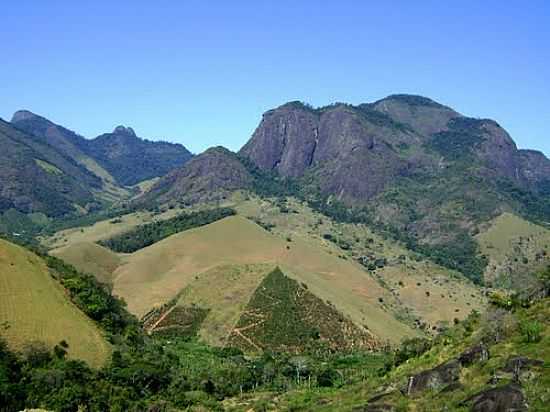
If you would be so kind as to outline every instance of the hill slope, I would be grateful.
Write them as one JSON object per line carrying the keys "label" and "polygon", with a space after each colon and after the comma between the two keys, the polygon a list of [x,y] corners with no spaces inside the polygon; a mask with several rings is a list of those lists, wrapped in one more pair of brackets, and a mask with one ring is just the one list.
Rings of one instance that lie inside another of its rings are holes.
{"label": "hill slope", "polygon": [[235,154],[222,147],[215,147],[207,150],[182,166],[176,169],[156,182],[145,195],[137,202],[150,202],[159,204],[170,203],[195,203],[222,199],[235,190],[248,188],[252,187],[252,177],[248,171]]}
{"label": "hill slope", "polygon": [[96,325],[68,300],[65,293],[52,277],[44,262],[37,256],[16,245],[0,240],[0,295],[0,335],[6,339],[12,349],[21,350],[28,344],[37,341],[44,342],[50,349],[64,339],[69,344],[68,353],[69,357],[86,361],[91,365],[99,367],[106,361],[110,354],[110,346]]}
{"label": "hill slope", "polygon": [[0,212],[13,208],[24,213],[41,212],[47,215],[57,217],[75,211],[75,206],[83,208],[95,207],[94,191],[101,188],[101,180],[85,168],[46,143],[39,141],[15,128],[11,124],[0,120],[0,144],[3,149],[0,154]]}
{"label": "hill slope", "polygon": [[67,156],[72,158],[103,179],[106,188],[116,194],[117,186],[130,186],[145,180],[164,175],[170,170],[181,165],[191,158],[191,153],[181,145],[164,142],[154,142],[139,138],[131,128],[120,126],[116,127],[112,133],[107,133],[90,140],[29,111],[22,110],[15,113],[12,119],[12,124],[35,138],[46,142]]}

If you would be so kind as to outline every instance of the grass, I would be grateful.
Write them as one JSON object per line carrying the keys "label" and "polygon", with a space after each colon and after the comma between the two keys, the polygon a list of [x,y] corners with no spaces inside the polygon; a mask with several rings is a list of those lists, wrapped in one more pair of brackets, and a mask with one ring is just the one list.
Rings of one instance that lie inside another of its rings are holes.
{"label": "grass", "polygon": [[0,311],[0,334],[5,338],[12,349],[20,350],[33,341],[41,341],[51,348],[64,339],[69,345],[68,355],[72,358],[81,359],[96,367],[102,366],[110,356],[111,348],[104,338],[101,331],[75,306],[69,301],[63,289],[52,277],[43,261],[35,255],[16,245],[0,240]]}
{"label": "grass", "polygon": [[533,279],[529,274],[549,263],[550,259],[550,230],[527,221],[511,213],[503,213],[492,221],[486,230],[480,233],[476,238],[480,246],[482,253],[489,257],[489,263],[485,272],[486,281],[497,286],[513,288],[518,287],[525,288]]}
{"label": "grass", "polygon": [[244,264],[242,265],[221,265],[201,274],[182,291],[178,301],[178,305],[186,306],[193,305],[208,309],[208,313],[202,324],[198,335],[207,343],[214,346],[224,346],[228,337],[238,321],[241,314],[256,289],[266,275],[274,269],[274,264]]}
{"label": "grass", "polygon": [[356,324],[365,325],[379,337],[395,342],[414,334],[411,329],[396,320],[379,305],[378,298],[389,294],[357,265],[329,254],[305,241],[298,239],[289,242],[271,234],[249,220],[236,215],[202,227],[179,233],[132,254],[123,256],[123,263],[115,272],[114,292],[125,299],[131,312],[141,316],[153,307],[161,305],[175,296],[202,273],[221,265],[266,263],[280,266],[288,276],[306,284],[314,294],[326,301],[331,301],[339,311],[351,317]]}
{"label": "grass", "polygon": [[[285,206],[289,213],[281,213],[281,207],[272,201],[238,193],[223,206],[234,207],[240,216],[229,218],[204,227],[177,234],[132,254],[119,254],[120,263],[110,277],[105,273],[114,267],[112,255],[90,243],[129,231],[144,222],[167,218],[178,213],[171,210],[157,216],[147,213],[136,213],[123,216],[120,223],[99,222],[92,226],[60,232],[45,241],[50,245],[67,247],[54,249],[51,253],[68,260],[81,270],[94,273],[100,279],[113,279],[114,293],[124,298],[135,315],[142,316],[154,307],[160,307],[188,287],[198,291],[186,295],[190,303],[205,304],[211,309],[200,332],[202,339],[216,344],[220,343],[242,308],[244,296],[248,296],[261,275],[244,272],[237,274],[243,268],[252,265],[280,266],[286,275],[308,285],[310,291],[323,300],[332,302],[338,311],[350,317],[355,324],[364,325],[382,339],[397,343],[403,338],[423,333],[420,329],[429,330],[465,317],[473,310],[483,310],[485,300],[478,288],[458,274],[426,260],[419,261],[417,256],[397,243],[380,237],[364,225],[338,224],[290,198]],[[356,261],[361,256],[386,259],[385,266],[370,272]],[[229,295],[235,290],[235,298],[222,300],[223,291],[210,290],[209,283],[222,285]],[[244,217],[269,224],[271,233]],[[240,277],[232,290],[226,277]],[[336,241],[329,241],[322,236],[332,234]],[[346,244],[350,247],[343,251],[340,244]]]}
{"label": "grass", "polygon": [[[330,254],[353,261],[363,256],[368,256],[375,260],[381,258],[387,259],[384,266],[369,273],[389,294],[382,295],[384,308],[412,324],[425,323],[427,330],[443,323],[452,323],[455,318],[463,319],[473,310],[482,310],[485,304],[485,298],[476,286],[459,274],[424,259],[419,261],[416,255],[394,241],[386,239],[376,234],[365,225],[335,223],[330,219],[315,212],[305,205],[293,199],[288,199],[286,204],[291,213],[280,213],[279,208],[270,201],[251,197],[246,200],[239,199],[235,207],[239,213],[273,226],[272,232],[282,238],[290,237],[295,240],[299,239]],[[326,234],[333,236],[333,242],[324,238]],[[344,250],[338,245],[347,245],[348,249]]]}
{"label": "grass", "polygon": [[113,284],[112,274],[120,264],[121,259],[117,254],[105,248],[94,243],[80,243],[72,244],[53,250],[51,254],[62,259],[68,263],[78,268],[81,272],[94,275],[99,282],[106,284]]}
{"label": "grass", "polygon": [[[363,410],[369,399],[382,392],[393,392],[380,402],[392,405],[396,411],[447,411],[465,412],[471,409],[466,405],[460,405],[464,400],[483,390],[507,384],[511,379],[511,374],[502,372],[509,358],[519,356],[542,360],[546,363],[541,367],[533,367],[521,377],[521,386],[531,411],[546,411],[548,398],[550,394],[550,375],[548,371],[550,359],[550,299],[546,298],[529,309],[520,309],[514,313],[507,313],[508,325],[501,340],[497,342],[487,340],[487,331],[496,323],[491,316],[479,316],[452,329],[438,339],[429,351],[419,356],[413,358],[382,375],[372,376],[365,381],[340,388],[325,389],[321,388],[309,389],[305,387],[290,391],[282,395],[266,393],[256,393],[254,399],[241,399],[239,403],[229,402],[231,411],[247,411],[259,399],[272,407],[268,410],[324,411],[340,411]],[[489,346],[489,359],[484,362],[477,362],[470,366],[464,366],[460,373],[460,382],[463,386],[453,390],[437,392],[427,391],[411,397],[403,396],[398,389],[405,386],[410,376],[429,369],[455,358],[483,339]],[[543,325],[540,342],[527,342],[522,332],[520,324],[537,321]],[[495,373],[501,376],[501,380],[496,386],[488,383]],[[473,325],[472,329],[468,329],[468,324]]]}
{"label": "grass", "polygon": [[76,227],[60,231],[49,237],[41,239],[43,245],[51,249],[56,249],[67,245],[71,245],[81,243],[94,243],[132,230],[142,224],[154,221],[167,219],[175,216],[182,211],[176,208],[170,209],[158,214],[150,212],[137,212],[124,215],[117,219],[102,220],[90,226],[80,227]]}
{"label": "grass", "polygon": [[35,159],[36,164],[42,168],[45,171],[52,174],[57,175],[63,175],[63,171],[58,168],[52,164],[40,159]]}

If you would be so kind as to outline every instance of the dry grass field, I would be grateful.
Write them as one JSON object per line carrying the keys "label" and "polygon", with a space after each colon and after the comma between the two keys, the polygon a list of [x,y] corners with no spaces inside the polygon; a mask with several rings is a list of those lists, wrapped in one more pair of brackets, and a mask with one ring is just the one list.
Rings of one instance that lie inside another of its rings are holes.
{"label": "dry grass field", "polygon": [[[399,244],[381,237],[364,225],[337,223],[293,199],[289,199],[286,203],[289,213],[281,213],[279,208],[271,202],[251,197],[238,203],[236,207],[240,214],[273,225],[272,232],[282,238],[302,239],[313,247],[319,248],[332,255],[345,259],[354,261],[363,256],[386,259],[384,266],[370,273],[391,296],[384,298],[384,306],[398,317],[417,324],[422,322],[430,329],[442,322],[452,322],[455,318],[463,319],[473,310],[481,310],[485,304],[485,299],[479,289],[469,281],[457,273],[426,260],[419,261],[415,255]],[[325,239],[324,234],[330,234],[334,240]],[[346,250],[339,246],[340,242],[345,245]]]}
{"label": "dry grass field", "polygon": [[200,337],[207,343],[218,346],[223,346],[226,339],[234,328],[254,292],[267,274],[274,270],[275,266],[271,264],[246,264],[242,265],[221,265],[205,272],[183,289],[178,301],[178,305],[196,305],[209,310],[208,314],[202,323],[200,333]]}
{"label": "dry grass field", "polygon": [[76,267],[82,272],[94,275],[97,280],[105,284],[112,284],[112,277],[115,270],[120,265],[121,259],[117,254],[95,243],[87,242],[82,243],[72,243],[57,249],[50,251],[51,255],[61,258],[70,264]]}
{"label": "dry grass field", "polygon": [[[139,316],[165,303],[181,292],[189,303],[202,303],[212,309],[200,333],[205,340],[214,343],[220,342],[252,287],[263,275],[255,268],[280,266],[286,275],[306,284],[315,295],[334,304],[336,308],[358,324],[367,327],[380,337],[395,342],[406,336],[416,335],[419,327],[432,331],[440,325],[464,318],[473,310],[481,310],[486,302],[479,289],[461,276],[426,260],[422,260],[400,245],[377,235],[366,226],[337,223],[315,212],[305,205],[293,199],[286,201],[287,213],[282,213],[279,206],[270,201],[239,193],[224,205],[236,208],[238,215],[205,226],[177,234],[131,254],[115,254],[93,242],[130,229],[144,222],[170,217],[179,212],[173,209],[156,216],[145,212],[123,216],[120,223],[99,222],[92,226],[61,232],[46,240],[47,244],[57,247],[50,252],[66,260],[81,270],[94,274],[100,281],[112,283],[114,293],[124,298],[131,312]],[[358,257],[384,258],[384,266],[371,271],[359,264]],[[249,219],[271,226],[269,232]],[[233,314],[229,313],[231,305],[236,305]],[[216,285],[224,285],[219,292]]]}
{"label": "dry grass field", "polygon": [[206,226],[177,234],[122,258],[123,262],[114,273],[114,293],[125,299],[131,312],[141,316],[153,307],[163,304],[192,282],[202,273],[221,265],[231,264],[236,265],[265,263],[280,266],[287,275],[306,284],[314,294],[333,303],[335,307],[358,324],[365,325],[378,336],[395,342],[406,336],[414,335],[414,331],[394,318],[379,302],[380,297],[391,297],[390,293],[357,265],[329,254],[300,239],[288,241],[268,232],[253,222],[240,216],[232,216]]}
{"label": "dry grass field", "polygon": [[50,348],[64,340],[69,344],[68,356],[72,358],[81,359],[96,367],[103,365],[110,355],[111,350],[98,327],[68,300],[62,288],[51,276],[44,262],[37,256],[16,245],[0,240],[0,334],[5,338],[12,349],[20,350],[33,341],[42,341]]}
{"label": "dry grass field", "polygon": [[527,274],[541,267],[550,263],[550,230],[527,221],[510,213],[504,213],[492,221],[487,230],[480,233],[476,238],[482,251],[489,259],[489,263],[485,272],[486,281],[495,285],[504,287],[525,286],[525,282],[533,281]]}

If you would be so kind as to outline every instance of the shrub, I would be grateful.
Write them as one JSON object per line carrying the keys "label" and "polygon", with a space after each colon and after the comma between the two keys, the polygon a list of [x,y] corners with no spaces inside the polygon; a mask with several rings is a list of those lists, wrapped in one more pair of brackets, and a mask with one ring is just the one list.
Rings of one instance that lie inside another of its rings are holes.
{"label": "shrub", "polygon": [[526,343],[535,343],[540,342],[542,338],[541,334],[543,330],[543,327],[541,323],[537,321],[525,321],[520,324],[520,329]]}

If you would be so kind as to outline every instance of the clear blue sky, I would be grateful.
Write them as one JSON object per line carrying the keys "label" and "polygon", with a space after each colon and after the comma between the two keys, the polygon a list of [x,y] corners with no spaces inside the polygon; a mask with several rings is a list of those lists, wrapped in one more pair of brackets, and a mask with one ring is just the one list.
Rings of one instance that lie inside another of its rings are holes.
{"label": "clear blue sky", "polygon": [[302,100],[317,106],[337,101],[356,103],[373,101],[393,93],[423,94],[471,116],[493,118],[503,125],[522,148],[536,148],[550,155],[550,1],[392,1],[390,6],[368,1],[123,1],[96,1],[86,6],[77,1],[19,1],[2,3],[0,82],[0,116],[8,120],[16,109],[27,108],[90,138],[120,124],[132,126],[140,136],[181,142],[196,153],[219,143],[236,151],[248,139],[265,111],[290,100]]}

